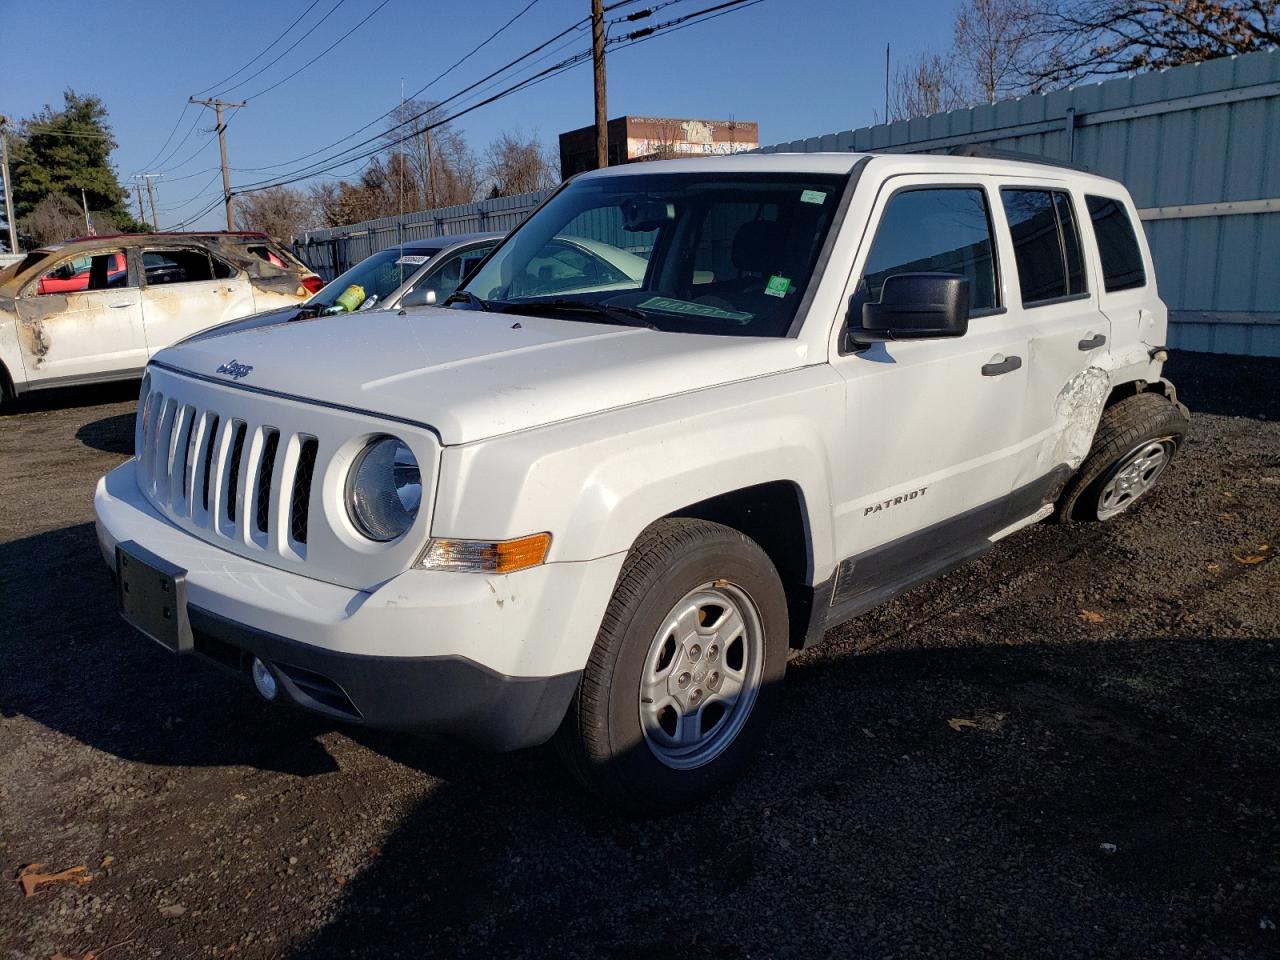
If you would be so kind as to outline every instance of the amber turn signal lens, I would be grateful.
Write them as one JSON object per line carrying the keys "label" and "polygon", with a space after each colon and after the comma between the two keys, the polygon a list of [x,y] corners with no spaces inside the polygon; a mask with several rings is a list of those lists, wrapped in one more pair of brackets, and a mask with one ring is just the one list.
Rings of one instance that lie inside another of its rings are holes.
{"label": "amber turn signal lens", "polygon": [[544,532],[512,540],[494,542],[448,539],[432,539],[417,564],[418,568],[459,572],[512,573],[542,564],[545,560],[551,541],[551,533]]}

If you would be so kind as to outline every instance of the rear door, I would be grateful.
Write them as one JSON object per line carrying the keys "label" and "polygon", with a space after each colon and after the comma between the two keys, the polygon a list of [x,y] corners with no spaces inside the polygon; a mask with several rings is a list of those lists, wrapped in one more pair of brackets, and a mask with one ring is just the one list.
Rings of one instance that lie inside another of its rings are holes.
{"label": "rear door", "polygon": [[142,249],[143,282],[142,309],[147,351],[153,353],[185,337],[223,322],[239,318],[254,312],[254,299],[245,275],[201,246],[155,246]]}
{"label": "rear door", "polygon": [[1081,233],[1082,198],[1060,181],[1036,181],[1020,178],[1000,178],[1000,211],[1006,221],[1014,253],[1008,284],[1011,299],[1020,303],[1029,336],[1027,397],[1020,413],[1028,443],[1020,460],[1015,486],[1044,483],[1048,495],[1054,496],[1088,451],[1110,384],[1105,368],[1112,325],[1099,308],[1096,286],[1088,275]]}
{"label": "rear door", "polygon": [[1116,342],[1122,346],[1136,345],[1148,340],[1148,334],[1155,330],[1163,333],[1167,319],[1164,306],[1157,297],[1153,279],[1137,235],[1137,213],[1128,198],[1086,191],[1083,198],[1100,263],[1102,276],[1098,285],[1100,307],[1111,323]]}
{"label": "rear door", "polygon": [[[127,269],[124,250],[112,249],[77,258],[52,262],[50,268],[28,284],[17,300],[20,346],[29,384],[33,386],[125,376],[143,368],[147,359],[138,286]],[[84,288],[58,292],[59,281],[83,273]]]}

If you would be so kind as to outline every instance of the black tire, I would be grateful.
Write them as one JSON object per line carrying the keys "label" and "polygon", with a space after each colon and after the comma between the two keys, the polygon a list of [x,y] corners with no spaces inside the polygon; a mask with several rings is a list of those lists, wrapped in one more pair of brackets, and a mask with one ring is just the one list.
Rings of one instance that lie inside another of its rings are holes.
{"label": "black tire", "polygon": [[[1058,522],[1099,521],[1099,497],[1109,481],[1135,450],[1145,443],[1167,441],[1172,444],[1171,457],[1184,440],[1189,428],[1189,421],[1180,408],[1160,393],[1142,393],[1123,399],[1104,410],[1089,453],[1078,471],[1068,483],[1056,505],[1054,519]],[[1140,495],[1131,501],[1137,503]]]}
{"label": "black tire", "polygon": [[[702,520],[677,518],[658,521],[641,533],[625,561],[582,679],[554,741],[561,759],[582,784],[612,808],[637,816],[663,815],[694,803],[739,776],[756,750],[778,699],[786,668],[788,644],[788,612],[783,588],[774,566],[763,550],[753,541],[732,528]],[[737,732],[713,759],[692,769],[674,769],[658,757],[641,724],[640,683],[661,625],[685,596],[707,584],[729,587],[748,597],[763,628],[761,668],[754,701],[745,710]]]}

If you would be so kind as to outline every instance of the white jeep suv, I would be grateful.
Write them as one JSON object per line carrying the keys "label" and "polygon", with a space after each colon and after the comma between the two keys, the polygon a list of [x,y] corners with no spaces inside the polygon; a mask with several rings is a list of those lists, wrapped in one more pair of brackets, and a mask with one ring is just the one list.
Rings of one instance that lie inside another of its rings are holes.
{"label": "white jeep suv", "polygon": [[[1039,519],[1106,520],[1134,504],[1162,474],[1187,431],[1187,413],[1160,374],[1167,319],[1132,202],[1120,183],[1062,167],[1003,158],[842,154],[744,156],[634,164],[570,180],[498,246],[445,305],[327,318],[200,340],[158,353],[142,386],[134,459],[102,478],[96,494],[99,539],[128,621],[174,653],[199,655],[247,674],[262,695],[367,726],[453,735],[492,749],[517,749],[554,739],[571,769],[612,804],[655,813],[687,804],[736,775],[760,741],[792,651],[816,643],[827,629],[990,548],[995,541]],[[579,254],[613,248],[646,262],[640,278],[607,266],[625,258]]]}

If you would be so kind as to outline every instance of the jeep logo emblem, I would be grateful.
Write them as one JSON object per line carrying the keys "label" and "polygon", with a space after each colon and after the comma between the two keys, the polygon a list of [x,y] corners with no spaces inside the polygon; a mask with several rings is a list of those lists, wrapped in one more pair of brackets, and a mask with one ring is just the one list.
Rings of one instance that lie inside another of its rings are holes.
{"label": "jeep logo emblem", "polygon": [[241,379],[253,371],[253,365],[242,364],[234,359],[223,364],[216,369],[215,373],[228,375],[235,380]]}

